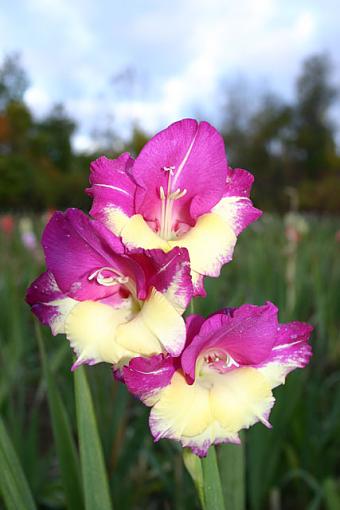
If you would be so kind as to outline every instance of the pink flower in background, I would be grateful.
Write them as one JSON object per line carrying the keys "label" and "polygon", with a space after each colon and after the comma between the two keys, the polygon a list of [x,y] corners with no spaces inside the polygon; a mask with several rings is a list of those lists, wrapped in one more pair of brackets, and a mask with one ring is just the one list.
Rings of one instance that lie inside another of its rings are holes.
{"label": "pink flower in background", "polygon": [[149,358],[135,358],[123,370],[124,379],[130,391],[143,400],[146,405],[151,406],[150,427],[155,440],[163,438],[174,439],[200,456],[205,456],[210,445],[226,442],[239,443],[239,430],[249,427],[259,421],[270,427],[268,420],[270,412],[275,400],[272,394],[272,389],[283,383],[288,373],[298,367],[305,367],[311,355],[311,346],[307,343],[312,329],[309,324],[298,322],[278,324],[278,310],[271,302],[262,306],[246,305],[216,313],[205,320],[201,316],[193,315],[187,318],[187,342],[181,358],[160,355]]}
{"label": "pink flower in background", "polygon": [[19,221],[19,230],[22,243],[26,249],[33,252],[37,252],[38,246],[37,238],[34,229],[32,220],[28,217],[22,217]]}
{"label": "pink flower in background", "polygon": [[117,235],[121,236],[124,244],[130,248],[160,249],[167,253],[175,247],[183,247],[189,250],[192,276],[196,294],[204,294],[203,276],[218,276],[222,265],[231,260],[238,234],[261,215],[260,211],[254,208],[249,197],[253,176],[242,168],[233,170],[228,166],[222,137],[209,123],[185,119],[173,124],[153,137],[134,161],[127,152],[114,161],[102,156],[92,163],[90,180],[91,186],[87,191],[93,198],[91,215],[102,222]]}
{"label": "pink flower in background", "polygon": [[79,210],[70,209],[64,213],[56,212],[43,232],[42,243],[46,259],[47,270],[28,289],[27,300],[36,316],[44,323],[51,327],[53,334],[65,333],[78,357],[75,366],[84,363],[94,364],[103,361],[113,363],[119,367],[135,356],[148,356],[160,353],[169,353],[175,357],[181,353],[185,340],[185,324],[181,316],[192,296],[192,288],[188,252],[182,248],[177,248],[166,254],[159,250],[146,251],[141,249],[132,252],[127,250],[120,240],[101,223],[88,217]]}
{"label": "pink flower in background", "polygon": [[5,214],[0,217],[0,230],[6,234],[7,236],[11,235],[13,231],[15,226],[15,222],[13,216],[10,214]]}

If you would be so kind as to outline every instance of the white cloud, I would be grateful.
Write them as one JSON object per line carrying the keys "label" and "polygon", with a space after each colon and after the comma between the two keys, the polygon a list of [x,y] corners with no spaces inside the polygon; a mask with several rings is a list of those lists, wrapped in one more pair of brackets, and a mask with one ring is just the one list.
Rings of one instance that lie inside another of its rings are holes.
{"label": "white cloud", "polygon": [[38,86],[32,86],[25,92],[24,99],[25,101],[31,109],[32,109],[39,115],[43,115],[50,109],[51,105],[51,99],[47,92],[42,88]]}
{"label": "white cloud", "polygon": [[[153,100],[123,102],[115,106],[116,118],[119,124],[125,119],[138,121],[151,131],[182,116],[192,115],[196,108],[200,108],[209,116],[215,117],[218,103],[216,96],[221,78],[225,76],[231,78],[240,71],[252,78],[261,74],[275,75],[272,80],[274,84],[282,80],[287,68],[292,72],[292,64],[297,67],[300,56],[313,33],[315,17],[307,10],[284,23],[280,23],[278,3],[272,0],[263,0],[255,3],[250,0],[229,8],[229,4],[220,0],[214,0],[206,14],[199,11],[200,6],[206,7],[206,3],[201,0],[196,7],[194,14],[190,19],[190,32],[189,36],[192,40],[191,51],[185,68],[165,78],[160,88],[158,97]],[[283,66],[278,68],[278,55]],[[292,82],[291,73],[287,81]],[[214,11],[214,6],[218,12],[218,17]],[[190,0],[188,4],[194,5]]]}
{"label": "white cloud", "polygon": [[[90,0],[12,0],[4,13],[0,13],[0,28],[5,27],[4,35],[6,44],[3,51],[22,49],[24,60],[32,79],[32,87],[27,91],[26,98],[31,107],[40,113],[48,107],[47,103],[64,102],[70,114],[77,119],[81,127],[77,144],[83,147],[90,142],[91,132],[100,125],[113,123],[124,135],[128,132],[132,123],[137,122],[152,132],[179,117],[193,115],[200,110],[212,120],[218,117],[219,87],[222,77],[231,80],[240,73],[254,83],[271,87],[288,96],[302,60],[311,53],[328,48],[338,60],[339,33],[335,16],[340,9],[338,0],[325,0],[321,3],[316,0],[244,0],[237,2],[222,0],[150,0],[144,3],[138,0],[122,3],[106,0],[96,3]],[[146,76],[145,84],[122,97],[109,81],[112,75],[129,67],[136,68],[136,76]]]}
{"label": "white cloud", "polygon": [[76,151],[81,152],[91,152],[95,151],[98,147],[97,143],[88,135],[77,133],[73,138],[73,146]]}

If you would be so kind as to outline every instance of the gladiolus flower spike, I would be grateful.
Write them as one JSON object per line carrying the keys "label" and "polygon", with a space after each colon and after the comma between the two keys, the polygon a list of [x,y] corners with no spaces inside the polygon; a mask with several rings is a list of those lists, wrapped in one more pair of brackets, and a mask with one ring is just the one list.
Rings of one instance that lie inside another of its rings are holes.
{"label": "gladiolus flower spike", "polygon": [[126,152],[113,161],[102,156],[92,163],[88,193],[93,199],[90,217],[75,208],[53,214],[41,238],[48,269],[28,288],[27,301],[41,322],[50,326],[53,334],[65,333],[77,356],[73,369],[84,363],[92,365],[101,362],[112,363],[115,376],[125,383],[130,392],[151,408],[149,424],[156,442],[163,437],[176,440],[199,456],[205,456],[210,445],[228,442],[239,443],[239,431],[260,421],[269,428],[269,416],[274,403],[272,389],[283,383],[289,372],[308,363],[312,350],[308,342],[313,327],[299,321],[279,325],[277,308],[269,302],[262,306],[246,305],[217,312],[206,319],[198,315],[191,315],[184,321],[182,316],[194,295],[205,295],[203,281],[206,276],[218,276],[222,265],[231,260],[238,234],[261,215],[249,198],[253,177],[248,171],[228,167],[222,136],[209,123],[186,119],[171,125],[149,141],[135,160]]}

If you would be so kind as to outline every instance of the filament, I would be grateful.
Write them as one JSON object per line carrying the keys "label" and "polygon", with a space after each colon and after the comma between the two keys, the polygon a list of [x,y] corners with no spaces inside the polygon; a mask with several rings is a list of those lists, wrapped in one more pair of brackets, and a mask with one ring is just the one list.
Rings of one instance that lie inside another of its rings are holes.
{"label": "filament", "polygon": [[172,167],[163,167],[164,171],[168,172],[168,179],[167,190],[165,191],[163,186],[160,186],[159,192],[161,201],[161,209],[160,230],[159,234],[163,239],[168,240],[173,239],[172,226],[173,206],[175,201],[185,196],[188,190],[178,188],[174,191],[171,191],[171,178],[174,174],[175,167],[171,166]]}

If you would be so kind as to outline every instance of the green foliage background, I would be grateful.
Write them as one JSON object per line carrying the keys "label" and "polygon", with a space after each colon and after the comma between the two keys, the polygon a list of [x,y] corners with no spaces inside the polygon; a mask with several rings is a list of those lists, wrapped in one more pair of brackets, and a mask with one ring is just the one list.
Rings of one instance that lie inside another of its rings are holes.
{"label": "green foliage background", "polygon": [[[148,409],[129,395],[122,384],[113,381],[110,366],[105,364],[85,368],[76,382],[76,389],[83,388],[75,406],[74,377],[70,370],[73,356],[64,335],[52,337],[48,328],[35,329],[33,316],[23,299],[26,287],[44,268],[43,258],[39,248],[29,250],[23,246],[17,219],[12,235],[2,233],[0,241],[0,414],[28,485],[35,505],[40,509],[84,508],[83,499],[90,502],[96,510],[109,508],[111,497],[114,507],[122,510],[163,509],[189,510],[200,508],[193,485],[183,465],[180,446],[165,439],[154,445],[148,427]],[[270,431],[260,424],[245,432],[243,438],[247,469],[245,474],[247,507],[251,510],[336,510],[339,506],[340,390],[339,351],[340,268],[338,264],[339,245],[336,241],[337,223],[335,219],[304,216],[305,228],[297,243],[286,240],[285,231],[287,226],[281,218],[268,214],[240,236],[234,260],[223,268],[221,279],[207,279],[208,298],[195,300],[196,312],[207,314],[226,305],[231,306],[249,302],[260,304],[269,298],[280,307],[280,321],[305,320],[315,325],[312,341],[314,355],[308,368],[296,371],[288,377],[286,385],[275,390],[277,402],[271,417],[273,427]],[[8,492],[1,477],[7,466],[15,483],[15,494],[24,495],[26,504],[14,503],[15,510],[30,508],[27,490],[20,485],[21,478],[14,469],[8,453],[2,455],[6,442],[0,427],[0,493],[5,503]],[[241,462],[242,450],[236,446],[224,446],[218,453],[220,458],[231,459],[232,464],[223,476],[232,477]],[[43,226],[42,219],[32,218],[37,238]],[[86,482],[91,466],[99,480]],[[225,484],[226,509],[233,495]],[[92,404],[84,388],[86,375],[92,396]],[[102,446],[105,467],[103,472],[98,445]],[[244,510],[242,499],[230,509]],[[110,495],[105,494],[106,484],[103,473],[107,476]],[[98,431],[93,429],[93,405]],[[297,271],[294,279],[290,278],[292,267]]]}

